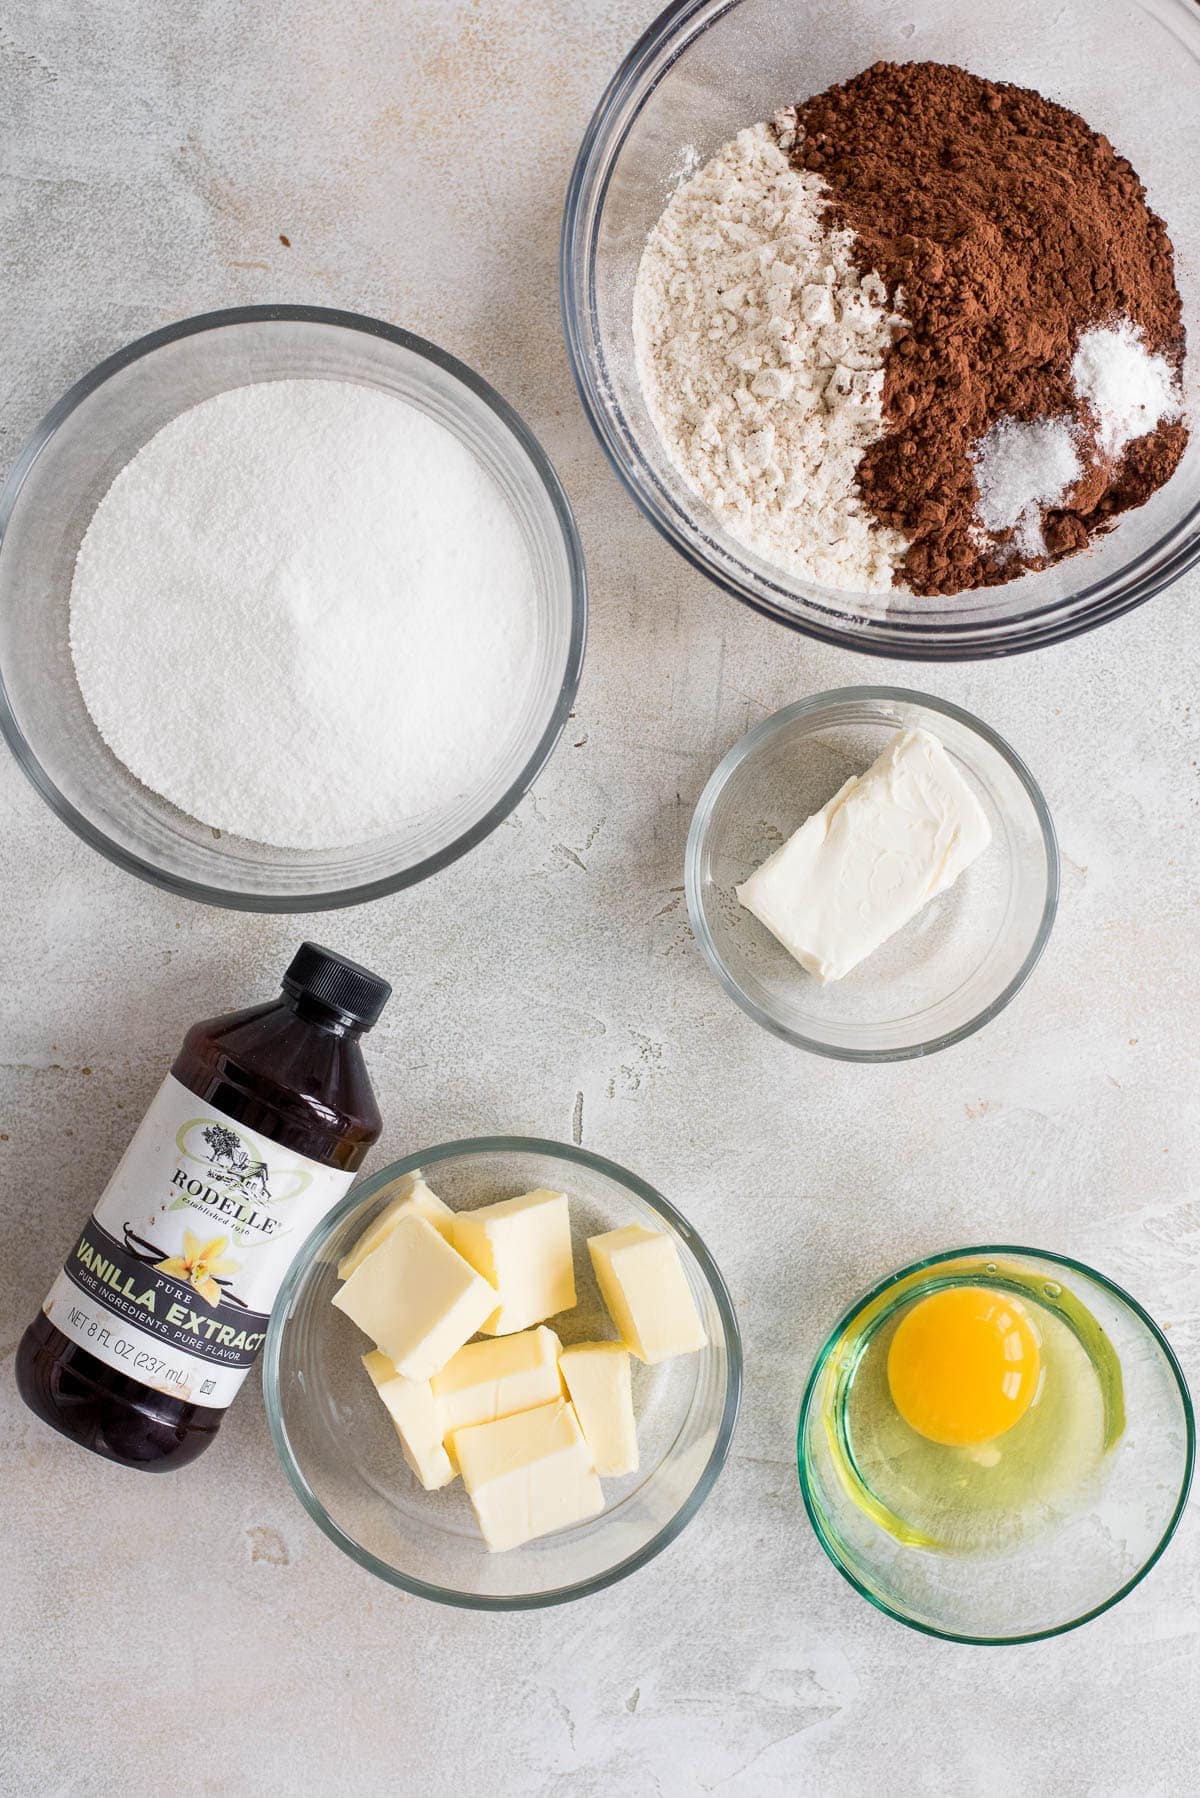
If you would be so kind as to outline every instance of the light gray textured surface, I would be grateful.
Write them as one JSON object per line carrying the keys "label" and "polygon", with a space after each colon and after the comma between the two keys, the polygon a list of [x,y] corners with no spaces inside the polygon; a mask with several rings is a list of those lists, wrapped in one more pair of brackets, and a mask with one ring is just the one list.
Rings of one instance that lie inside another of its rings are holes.
{"label": "light gray textured surface", "polygon": [[[792,637],[706,587],[642,523],[606,466],[576,402],[558,329],[555,260],[560,201],[575,145],[608,74],[651,12],[643,0],[113,3],[31,0],[0,15],[5,366],[0,434],[3,461],[68,383],[129,338],[183,315],[239,301],[298,300],[346,306],[412,326],[476,365],[523,412],[556,461],[579,515],[593,588],[591,647],[575,720],[536,793],[481,850],[422,889],[355,912],[296,920],[251,919],[173,901],[100,862],[53,819],[7,759],[1,766],[0,1211],[3,1489],[0,1790],[100,1795],[161,1780],[186,1794],[495,1792],[553,1798],[692,1793],[1163,1795],[1196,1790],[1200,1543],[1194,1509],[1164,1563],[1122,1607],[1072,1637],[1018,1650],[976,1651],[929,1642],[872,1613],[826,1564],[803,1518],[791,1455],[795,1411],[810,1356],[849,1296],[895,1264],[962,1240],[1027,1240],[1092,1260],[1142,1297],[1200,1379],[1197,842],[1196,577],[1098,635],[1017,663],[926,671],[872,664]],[[510,1619],[451,1613],[383,1589],[344,1560],[298,1510],[275,1463],[253,1381],[200,1466],[159,1482],[107,1467],[54,1437],[20,1408],[8,1372],[17,1339],[191,1020],[267,993],[295,941],[308,931],[390,974],[397,995],[370,1048],[387,1127],[375,1163],[437,1139],[502,1128],[581,1140],[643,1172],[694,1218],[730,1280],[748,1349],[745,1409],[729,1467],[699,1520],[650,1569],[585,1605]],[[820,1063],[767,1038],[722,997],[689,938],[680,887],[686,821],[712,765],[750,722],[799,694],[868,678],[903,678],[978,710],[1016,745],[1042,780],[1059,827],[1066,877],[1057,932],[1027,992],[983,1035],[927,1063],[868,1070]]]}

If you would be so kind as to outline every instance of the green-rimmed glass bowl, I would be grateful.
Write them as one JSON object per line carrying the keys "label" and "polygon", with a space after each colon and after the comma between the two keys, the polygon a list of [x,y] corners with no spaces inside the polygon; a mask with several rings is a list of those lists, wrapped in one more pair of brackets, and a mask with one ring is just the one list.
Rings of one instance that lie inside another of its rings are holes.
{"label": "green-rimmed glass bowl", "polygon": [[[839,1322],[817,1357],[802,1400],[798,1432],[798,1466],[803,1499],[819,1541],[834,1564],[862,1596],[890,1616],[929,1635],[976,1644],[1014,1644],[1061,1634],[1101,1614],[1125,1597],[1155,1565],[1174,1532],[1187,1502],[1195,1455],[1195,1416],[1186,1380],[1162,1331],[1136,1301],[1105,1276],[1070,1258],[1024,1247],[997,1245],[951,1251],[903,1268],[865,1294]],[[1003,1285],[1007,1271],[1032,1285],[1066,1322],[1072,1297],[1097,1322],[1120,1362],[1124,1393],[1124,1429],[1072,1503],[1067,1499],[1034,1530],[989,1553],[953,1554],[903,1545],[853,1499],[834,1452],[848,1357],[860,1352],[867,1333],[886,1326],[929,1290],[954,1281]]]}
{"label": "green-rimmed glass bowl", "polygon": [[[737,1320],[723,1279],[698,1234],[664,1197],[635,1175],[582,1148],[537,1139],[497,1137],[452,1142],[397,1161],[359,1186],[323,1220],[298,1255],[287,1276],[271,1321],[264,1359],[264,1384],[270,1429],[285,1472],[311,1518],[351,1558],[388,1583],[428,1599],[467,1608],[506,1611],[563,1603],[598,1591],[637,1570],[671,1542],[704,1504],[726,1458],[739,1406],[742,1358]],[[406,1174],[418,1169],[452,1209],[469,1208],[541,1187],[568,1192],[579,1304],[550,1322],[565,1343],[615,1336],[589,1266],[586,1237],[635,1222],[666,1232],[674,1242],[709,1338],[705,1349],[650,1368],[634,1361],[634,1397],[641,1461],[638,1473],[604,1482],[606,1508],[599,1517],[503,1554],[486,1551],[460,1480],[437,1493],[422,1490],[402,1458],[393,1427],[359,1361],[371,1345],[330,1301],[337,1288],[336,1266]]]}

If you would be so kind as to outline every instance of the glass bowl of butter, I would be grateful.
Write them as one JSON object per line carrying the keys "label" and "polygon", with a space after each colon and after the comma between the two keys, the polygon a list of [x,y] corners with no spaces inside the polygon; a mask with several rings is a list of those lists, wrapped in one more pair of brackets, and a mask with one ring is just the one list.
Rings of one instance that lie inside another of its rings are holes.
{"label": "glass bowl of butter", "polygon": [[862,685],[802,700],[766,718],[728,752],[700,796],[687,841],[685,879],[690,918],[698,943],[725,990],[756,1022],[796,1046],[840,1060],[898,1061],[935,1052],[981,1029],[1015,997],[1034,969],[1052,929],[1059,888],[1059,859],[1053,824],[1041,790],[1019,757],[991,728],[958,707],[912,690]]}
{"label": "glass bowl of butter", "polygon": [[[726,1459],[740,1401],[742,1356],[737,1320],[722,1277],[700,1237],[669,1202],[637,1176],[580,1147],[514,1136],[451,1142],[395,1163],[364,1182],[324,1219],[295,1259],[273,1314],[263,1363],[269,1426],[287,1477],[314,1522],[351,1558],[388,1583],[437,1602],[485,1611],[534,1608],[586,1596],[636,1571],[674,1539],[702,1506]],[[500,1294],[500,1308],[485,1319],[474,1299],[489,1284]]]}

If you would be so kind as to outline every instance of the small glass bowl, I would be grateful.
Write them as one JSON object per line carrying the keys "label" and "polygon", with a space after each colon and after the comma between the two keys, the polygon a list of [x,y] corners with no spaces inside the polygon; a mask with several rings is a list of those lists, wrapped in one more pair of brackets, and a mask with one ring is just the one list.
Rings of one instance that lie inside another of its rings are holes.
{"label": "small glass bowl", "polygon": [[[801,1405],[797,1445],[800,1486],[810,1521],[827,1556],[859,1593],[887,1615],[928,1635],[974,1644],[1003,1645],[1037,1640],[1076,1628],[1121,1601],[1161,1557],[1185,1509],[1195,1461],[1195,1415],[1184,1375],[1160,1328],[1133,1298],[1100,1273],[1070,1258],[1023,1247],[987,1245],[930,1257],[891,1276],[863,1296],[841,1320],[817,1356]],[[869,1309],[871,1328],[880,1327],[935,1279],[986,1280],[998,1264],[1043,1283],[1049,1304],[1066,1290],[1093,1314],[1121,1363],[1126,1427],[1075,1506],[1068,1506],[1046,1527],[994,1553],[957,1556],[905,1546],[861,1510],[845,1489],[831,1450],[827,1419],[841,1348],[857,1334]]]}
{"label": "small glass bowl", "polygon": [[[437,1602],[472,1609],[509,1611],[562,1603],[594,1593],[635,1571],[667,1546],[695,1515],[713,1487],[728,1452],[739,1406],[743,1360],[737,1321],[726,1286],[701,1238],[667,1200],[637,1176],[582,1148],[519,1136],[454,1141],[394,1163],[355,1189],[320,1225],[297,1256],[284,1283],[270,1323],[264,1359],[264,1384],[270,1429],[287,1477],[314,1522],[351,1558],[388,1583]],[[504,1553],[487,1552],[460,1480],[438,1493],[421,1490],[402,1457],[393,1427],[360,1363],[371,1344],[330,1301],[338,1287],[336,1267],[404,1175],[419,1170],[452,1209],[469,1208],[544,1186],[570,1194],[578,1305],[549,1322],[564,1342],[611,1338],[615,1334],[595,1283],[585,1238],[635,1222],[663,1231],[673,1239],[707,1333],[706,1348],[654,1367],[632,1362],[641,1465],[638,1473],[604,1482],[606,1509],[598,1518]]]}
{"label": "small glass bowl", "polygon": [[[971,1034],[993,1019],[1024,985],[1045,947],[1056,914],[1060,864],[1053,825],[1042,793],[1020,758],[989,726],[952,704],[907,689],[863,686],[830,691],[786,707],[761,722],[730,750],[709,780],[696,807],[686,846],[685,877],[688,908],[696,940],[727,993],[759,1024],[798,1047],[833,1058],[867,1062],[895,1061],[933,1053]],[[992,843],[952,886],[843,979],[824,986],[802,968],[757,918],[740,905],[734,890],[846,781],[867,768],[897,730],[923,726],[939,738],[982,804],[992,827]]]}
{"label": "small glass bowl", "polygon": [[899,592],[868,598],[792,577],[745,549],[685,484],[667,457],[644,403],[633,351],[632,306],[637,269],[645,240],[676,186],[738,131],[857,73],[877,60],[939,60],[1034,89],[1078,112],[1131,160],[1172,238],[1191,354],[1184,367],[1186,409],[1194,421],[1200,410],[1200,191],[1190,136],[1177,125],[1200,106],[1200,16],[1193,0],[1011,0],[997,7],[964,6],[960,0],[911,0],[886,8],[874,0],[675,0],[647,29],[615,72],[584,135],[569,186],[561,240],[560,277],[565,334],[576,382],[592,425],[617,474],[654,527],[690,562],[741,602],[804,634],[864,653],[929,661],[1015,654],[1078,635],[1141,604],[1200,560],[1200,431],[1194,430],[1182,464],[1170,482],[1083,553],[1003,585],[928,600]]}
{"label": "small glass bowl", "polygon": [[[355,314],[301,306],[254,306],[194,317],[142,338],[99,365],[57,403],[22,449],[0,494],[0,727],[20,765],[47,803],[82,839],[120,866],[172,892],[207,903],[263,912],[305,911],[356,904],[416,883],[475,846],[503,820],[533,783],[559,739],[579,682],[586,636],[586,585],[582,555],[569,503],[545,453],[514,410],[471,369],[414,334]],[[255,382],[307,378],[346,380],[396,395],[444,425],[479,459],[507,499],[528,547],[536,587],[535,666],[523,705],[487,776],[443,814],[415,819],[386,837],[331,850],[286,850],[223,834],[183,813],[141,784],[104,744],[82,699],[68,644],[69,601],[76,555],[93,513],[119,471],[158,430],[181,412],[224,390]]]}

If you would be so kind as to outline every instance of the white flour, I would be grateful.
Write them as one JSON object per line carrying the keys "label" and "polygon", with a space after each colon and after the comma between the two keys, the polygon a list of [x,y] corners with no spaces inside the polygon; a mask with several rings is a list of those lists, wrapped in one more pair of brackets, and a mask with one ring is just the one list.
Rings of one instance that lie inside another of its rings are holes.
{"label": "white flour", "polygon": [[442,812],[480,784],[508,746],[528,687],[534,639],[533,575],[517,522],[492,478],[450,432],[398,398],[350,382],[299,380],[255,384],[208,399],[166,425],[117,476],[89,526],[77,560],[71,598],[71,648],[84,701],[107,744],[141,782],[209,826],[281,847],[328,848],[385,834],[409,819]]}
{"label": "white flour", "polygon": [[883,360],[896,324],[881,279],[873,273],[860,279],[850,254],[854,235],[827,227],[824,183],[817,176],[792,169],[775,130],[760,123],[743,131],[674,193],[648,239],[640,263],[634,301],[634,341],[639,375],[649,413],[674,466],[733,536],[771,563],[817,583],[862,592],[888,591],[908,541],[864,512],[855,488],[855,470],[864,450],[882,431]]}

